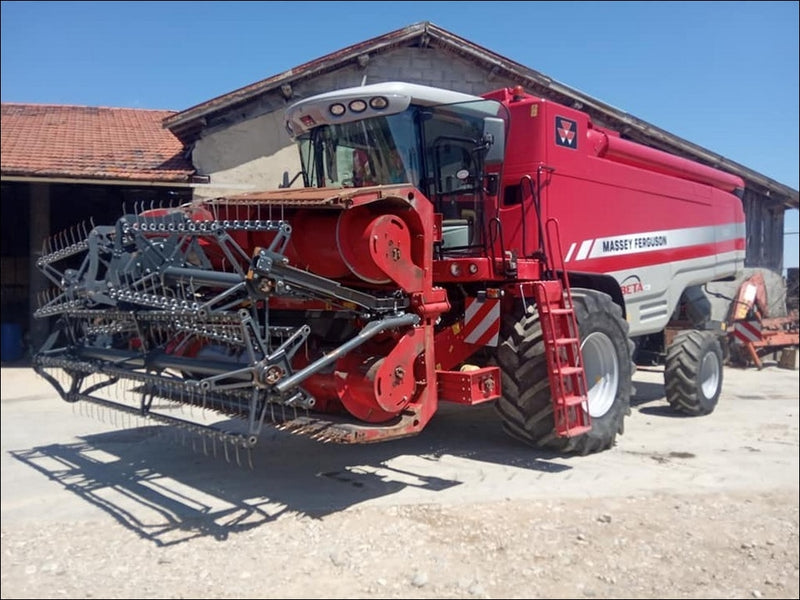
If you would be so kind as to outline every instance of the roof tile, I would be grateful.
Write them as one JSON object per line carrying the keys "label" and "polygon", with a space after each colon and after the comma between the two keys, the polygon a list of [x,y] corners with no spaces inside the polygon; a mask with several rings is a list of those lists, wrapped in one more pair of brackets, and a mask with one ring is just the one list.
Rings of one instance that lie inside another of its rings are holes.
{"label": "roof tile", "polygon": [[183,145],[161,122],[174,111],[36,104],[2,103],[0,167],[3,176],[24,176],[104,179],[169,182],[185,182],[194,172],[191,162],[185,158]]}

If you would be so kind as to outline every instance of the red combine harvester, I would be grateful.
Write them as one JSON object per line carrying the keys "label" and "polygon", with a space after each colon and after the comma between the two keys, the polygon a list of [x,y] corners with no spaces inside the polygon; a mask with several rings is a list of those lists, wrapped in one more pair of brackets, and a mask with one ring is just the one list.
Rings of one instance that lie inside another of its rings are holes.
{"label": "red combine harvester", "polygon": [[[664,361],[667,400],[675,410],[701,416],[714,411],[722,385],[724,331],[713,323],[698,293],[707,282],[733,277],[743,265],[745,241],[741,178],[635,143],[594,124],[586,113],[512,89],[502,89],[480,97],[406,83],[384,83],[330,92],[297,102],[286,111],[286,125],[300,152],[304,188],[282,188],[124,215],[113,225],[97,227],[69,245],[47,244],[39,266],[57,287],[35,314],[58,319],[50,338],[34,358],[35,369],[69,402],[87,401],[187,428],[242,447],[253,447],[266,422],[322,440],[348,443],[373,442],[418,434],[444,401],[468,405],[494,401],[506,432],[524,442],[562,452],[591,453],[612,447],[628,413],[635,359]],[[216,425],[184,420],[157,408],[156,397],[245,420],[244,431],[219,431]],[[110,388],[121,384],[132,403],[111,399]],[[691,327],[668,337],[665,331],[688,318]]]}

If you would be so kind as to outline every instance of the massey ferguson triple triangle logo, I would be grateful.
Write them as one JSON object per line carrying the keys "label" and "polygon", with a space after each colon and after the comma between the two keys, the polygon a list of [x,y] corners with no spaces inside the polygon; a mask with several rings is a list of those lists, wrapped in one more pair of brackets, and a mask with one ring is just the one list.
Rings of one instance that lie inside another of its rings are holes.
{"label": "massey ferguson triple triangle logo", "polygon": [[577,149],[577,122],[557,115],[555,119],[556,139],[556,145],[567,147],[573,149]]}

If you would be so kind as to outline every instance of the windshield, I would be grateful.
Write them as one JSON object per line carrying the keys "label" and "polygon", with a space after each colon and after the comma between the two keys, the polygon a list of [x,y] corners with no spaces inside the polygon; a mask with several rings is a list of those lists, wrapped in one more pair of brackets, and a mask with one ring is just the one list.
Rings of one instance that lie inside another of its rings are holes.
{"label": "windshield", "polygon": [[308,178],[308,185],[312,187],[355,187],[399,183],[410,183],[417,186],[419,182],[420,160],[414,122],[414,112],[410,109],[398,114],[339,124],[324,125],[299,138],[303,168]]}

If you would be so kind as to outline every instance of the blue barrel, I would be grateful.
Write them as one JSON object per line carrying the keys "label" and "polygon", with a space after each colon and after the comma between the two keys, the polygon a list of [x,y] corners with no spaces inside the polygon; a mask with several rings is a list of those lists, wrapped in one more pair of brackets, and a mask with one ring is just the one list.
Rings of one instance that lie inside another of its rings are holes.
{"label": "blue barrel", "polygon": [[16,323],[2,323],[0,333],[1,338],[0,359],[3,361],[14,361],[19,360],[22,356],[22,329],[20,325]]}

